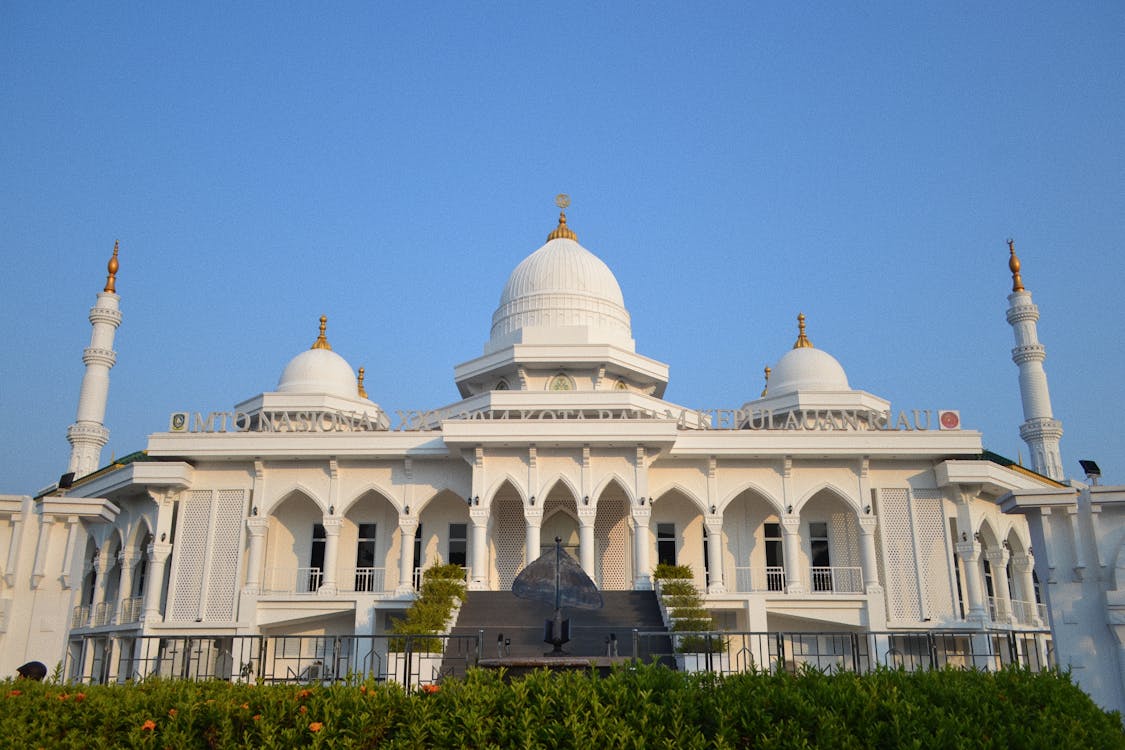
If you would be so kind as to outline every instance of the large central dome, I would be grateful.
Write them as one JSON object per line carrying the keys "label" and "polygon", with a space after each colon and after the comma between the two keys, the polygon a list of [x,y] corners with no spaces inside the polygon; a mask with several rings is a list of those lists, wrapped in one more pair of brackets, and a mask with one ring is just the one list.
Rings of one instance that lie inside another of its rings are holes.
{"label": "large central dome", "polygon": [[514,343],[556,343],[611,344],[633,350],[630,318],[617,280],[606,264],[579,244],[573,232],[567,228],[565,215],[560,215],[559,227],[549,235],[547,243],[523,260],[510,275],[493,316],[490,340],[485,351],[494,351]]}

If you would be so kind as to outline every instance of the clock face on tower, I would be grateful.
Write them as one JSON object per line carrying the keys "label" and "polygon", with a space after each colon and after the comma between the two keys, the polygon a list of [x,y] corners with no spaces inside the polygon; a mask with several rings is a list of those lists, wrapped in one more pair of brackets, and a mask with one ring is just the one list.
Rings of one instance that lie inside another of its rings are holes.
{"label": "clock face on tower", "polygon": [[564,374],[558,374],[548,383],[548,390],[553,391],[566,391],[573,390],[573,382],[569,377]]}

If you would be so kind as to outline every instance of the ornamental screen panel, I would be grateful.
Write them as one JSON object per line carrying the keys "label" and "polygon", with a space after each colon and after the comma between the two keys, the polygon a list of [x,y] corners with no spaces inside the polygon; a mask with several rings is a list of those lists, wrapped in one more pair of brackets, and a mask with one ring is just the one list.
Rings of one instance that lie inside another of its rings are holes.
{"label": "ornamental screen panel", "polygon": [[215,505],[211,538],[212,542],[207,589],[205,618],[210,621],[233,621],[240,562],[242,522],[244,505],[244,490],[219,490]]}
{"label": "ornamental screen panel", "polygon": [[493,540],[495,547],[497,573],[499,581],[499,590],[510,591],[513,583],[524,563],[524,549],[526,540],[524,515],[521,501],[517,497],[507,496],[494,499],[492,510],[494,518],[493,533]]}
{"label": "ornamental screen panel", "polygon": [[910,521],[909,490],[894,488],[877,490],[880,536],[888,616],[893,621],[919,621],[921,617],[917,572],[913,552],[913,533]]}
{"label": "ornamental screen panel", "polygon": [[600,583],[599,588],[606,590],[625,590],[633,588],[628,573],[628,562],[630,550],[630,539],[628,521],[628,507],[626,499],[620,496],[614,497],[603,496],[598,503],[594,529],[595,547],[599,552]]}
{"label": "ornamental screen panel", "polygon": [[195,621],[199,616],[200,602],[208,532],[212,490],[196,490],[190,492],[182,507],[182,512],[175,541],[174,555],[176,562],[176,581],[170,620],[175,621]]}
{"label": "ornamental screen panel", "polygon": [[913,491],[914,522],[917,533],[919,566],[923,589],[922,596],[926,609],[926,615],[936,622],[953,619],[955,593],[950,576],[949,546],[946,536],[947,523],[943,508],[943,499],[940,491],[935,489],[920,489]]}

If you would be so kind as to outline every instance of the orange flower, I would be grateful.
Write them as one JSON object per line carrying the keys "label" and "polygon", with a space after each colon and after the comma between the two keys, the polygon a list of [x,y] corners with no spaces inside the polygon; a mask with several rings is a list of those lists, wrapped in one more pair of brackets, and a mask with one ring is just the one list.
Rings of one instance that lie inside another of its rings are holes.
{"label": "orange flower", "polygon": [[58,699],[61,701],[66,701],[69,697],[69,695],[65,693],[58,695]]}
{"label": "orange flower", "polygon": [[257,721],[259,721],[261,719],[261,715],[259,714],[254,714],[256,715],[252,716],[252,720]]}
{"label": "orange flower", "polygon": [[313,732],[319,732],[323,728],[323,724],[320,722],[313,722],[309,724],[309,730]]}
{"label": "orange flower", "polygon": [[153,731],[156,727],[156,723],[151,719],[145,721],[141,727],[141,731]]}
{"label": "orange flower", "polygon": [[248,703],[244,703],[240,705],[242,709],[247,710],[249,709],[249,707]]}
{"label": "orange flower", "polygon": [[78,702],[84,701],[86,697],[84,693],[79,692],[74,695],[74,699],[77,703]]}
{"label": "orange flower", "polygon": [[366,685],[362,685],[361,684],[360,689],[361,694],[365,694],[367,693],[367,689]]}
{"label": "orange flower", "polygon": [[427,694],[435,694],[440,691],[440,686],[436,684],[428,684],[421,686],[422,691]]}
{"label": "orange flower", "polygon": [[18,696],[22,694],[22,691],[18,690],[11,690],[9,694],[9,697],[14,697]]}
{"label": "orange flower", "polygon": [[174,717],[178,714],[178,710],[175,708],[171,708],[168,712],[168,716]]}
{"label": "orange flower", "polygon": [[308,710],[306,706],[303,705],[299,707],[299,713],[303,715],[306,714]]}

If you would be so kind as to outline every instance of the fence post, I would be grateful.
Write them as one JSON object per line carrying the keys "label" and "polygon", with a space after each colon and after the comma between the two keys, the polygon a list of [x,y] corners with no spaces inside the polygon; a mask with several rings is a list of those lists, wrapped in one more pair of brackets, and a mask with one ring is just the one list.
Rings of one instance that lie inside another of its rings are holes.
{"label": "fence post", "polygon": [[777,641],[777,650],[778,660],[775,666],[778,673],[785,669],[786,660],[785,653],[783,632],[777,632],[775,636]]}
{"label": "fence post", "polygon": [[926,634],[930,660],[930,669],[932,670],[937,668],[937,646],[935,640],[935,635],[933,631],[927,631]]}
{"label": "fence post", "polygon": [[632,628],[632,643],[633,641],[632,651],[633,659],[637,661],[640,657],[639,644],[639,630],[636,628]]}
{"label": "fence post", "polygon": [[478,630],[477,639],[477,660],[478,664],[483,657],[484,628]]}
{"label": "fence post", "polygon": [[856,674],[860,674],[859,665],[859,648],[858,633],[851,633],[853,670]]}

